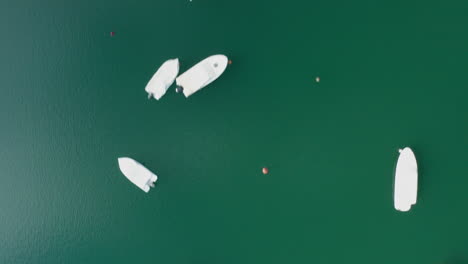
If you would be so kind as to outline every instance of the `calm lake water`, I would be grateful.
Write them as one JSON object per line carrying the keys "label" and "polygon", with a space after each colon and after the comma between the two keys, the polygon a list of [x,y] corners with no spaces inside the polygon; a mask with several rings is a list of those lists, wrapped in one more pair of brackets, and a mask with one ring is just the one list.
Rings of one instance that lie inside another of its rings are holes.
{"label": "calm lake water", "polygon": [[[16,1],[0,0],[0,263],[93,263],[230,264],[337,263],[384,264],[468,263],[468,168],[467,164],[468,118],[468,1],[327,1],[323,0],[259,1],[189,0]],[[207,56],[225,53],[233,62],[219,80],[187,99],[174,91],[174,85],[160,101],[148,100],[143,87],[166,59],[179,58],[182,72]],[[399,147],[412,146],[418,160],[420,176],[418,204],[407,214],[393,209],[393,175]],[[132,156],[158,175],[157,187],[146,194],[130,183],[119,171],[117,157]],[[261,167],[268,167],[270,172],[263,176]]]}

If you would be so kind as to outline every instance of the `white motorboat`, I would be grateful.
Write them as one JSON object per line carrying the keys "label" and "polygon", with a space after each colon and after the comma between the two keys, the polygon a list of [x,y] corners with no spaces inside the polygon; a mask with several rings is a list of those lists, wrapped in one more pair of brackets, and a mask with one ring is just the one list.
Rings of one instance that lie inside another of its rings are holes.
{"label": "white motorboat", "polygon": [[176,57],[176,59],[172,59],[167,61],[163,63],[150,80],[144,90],[148,93],[149,100],[153,96],[157,101],[165,94],[168,89],[173,83],[178,74],[179,70],[179,61]]}
{"label": "white motorboat", "polygon": [[394,195],[394,206],[396,210],[405,212],[410,210],[412,206],[416,204],[417,200],[418,178],[418,172],[416,159],[414,154],[412,150],[408,147],[399,150],[400,154],[397,163],[395,172]]}
{"label": "white motorboat", "polygon": [[136,161],[130,158],[126,157],[118,158],[119,167],[123,174],[133,183],[141,189],[146,192],[150,191],[150,187],[154,187],[154,184],[157,180],[157,176],[142,165]]}
{"label": "white motorboat", "polygon": [[213,55],[203,60],[182,74],[176,79],[176,83],[178,86],[176,90],[178,92],[182,91],[186,98],[198,91],[214,81],[224,72],[227,66],[228,62],[228,58],[224,55]]}

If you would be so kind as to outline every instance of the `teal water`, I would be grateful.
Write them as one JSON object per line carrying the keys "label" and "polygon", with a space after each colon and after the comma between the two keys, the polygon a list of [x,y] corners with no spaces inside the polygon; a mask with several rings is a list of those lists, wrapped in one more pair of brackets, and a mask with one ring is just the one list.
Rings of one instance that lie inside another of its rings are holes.
{"label": "teal water", "polygon": [[[105,1],[0,1],[0,235],[0,263],[332,263],[453,263],[468,263],[467,154],[468,140],[467,71],[468,65],[468,2],[464,1],[239,1],[209,0],[133,1],[123,0]],[[146,100],[145,84],[163,61],[179,57],[182,72],[206,56],[225,53],[233,62],[219,80],[187,99],[171,90],[160,101]],[[420,176],[418,204],[407,214],[394,211],[392,197],[393,172],[399,147],[412,146],[418,159]],[[121,174],[116,162],[119,156],[131,156],[159,175],[156,188],[146,194],[135,187]],[[268,176],[260,173],[263,166],[270,168]]]}

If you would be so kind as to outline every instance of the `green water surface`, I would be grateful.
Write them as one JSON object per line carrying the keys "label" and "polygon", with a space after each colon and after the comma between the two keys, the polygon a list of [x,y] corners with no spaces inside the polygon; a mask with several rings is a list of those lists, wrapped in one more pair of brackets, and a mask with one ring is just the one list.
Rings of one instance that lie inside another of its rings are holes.
{"label": "green water surface", "polygon": [[[274,0],[270,1],[184,0],[19,1],[0,0],[0,263],[59,263],[270,264],[329,263],[389,264],[468,263],[468,74],[468,4],[467,0],[383,1]],[[164,60],[179,57],[182,72],[204,58],[217,53],[226,54],[233,62],[219,80],[187,99],[172,89],[159,101],[147,100],[144,86]],[[418,160],[420,176],[418,204],[408,213],[395,212],[392,199],[393,173],[399,147],[412,146]],[[155,189],[146,194],[130,183],[120,172],[116,158],[127,155],[139,161],[160,176]],[[269,175],[261,174],[262,167],[269,167]]]}

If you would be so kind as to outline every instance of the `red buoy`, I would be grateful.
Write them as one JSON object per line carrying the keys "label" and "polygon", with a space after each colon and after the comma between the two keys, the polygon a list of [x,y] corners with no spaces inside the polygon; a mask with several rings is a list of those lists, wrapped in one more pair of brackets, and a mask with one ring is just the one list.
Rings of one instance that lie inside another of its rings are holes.
{"label": "red buoy", "polygon": [[269,172],[268,168],[264,167],[263,169],[262,167],[262,173],[266,175],[266,174],[270,173]]}
{"label": "red buoy", "polygon": [[115,32],[110,32],[110,36],[113,37],[115,34]]}

